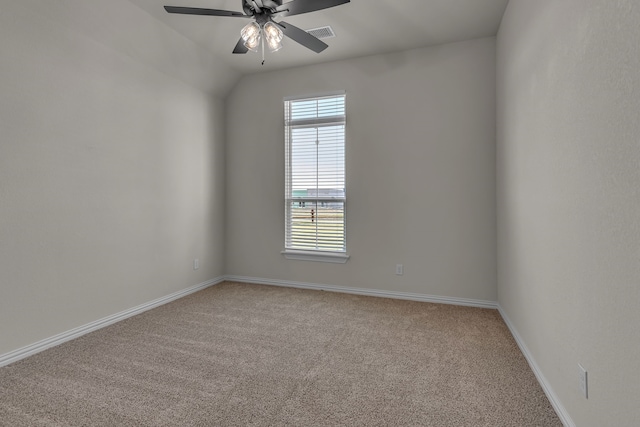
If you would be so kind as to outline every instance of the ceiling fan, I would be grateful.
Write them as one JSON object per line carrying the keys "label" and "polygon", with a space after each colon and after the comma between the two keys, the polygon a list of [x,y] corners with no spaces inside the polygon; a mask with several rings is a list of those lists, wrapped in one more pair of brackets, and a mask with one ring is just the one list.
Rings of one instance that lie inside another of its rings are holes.
{"label": "ceiling fan", "polygon": [[254,21],[245,26],[241,32],[241,37],[233,51],[234,54],[246,54],[249,50],[256,51],[262,45],[263,61],[264,65],[264,53],[265,41],[270,51],[275,52],[282,47],[282,40],[285,35],[300,44],[317,53],[321,52],[329,46],[314,36],[299,28],[284,21],[276,22],[273,18],[297,15],[338,6],[350,2],[350,0],[293,0],[283,4],[283,0],[242,0],[242,6],[244,13],[240,12],[225,10],[170,6],[164,6],[167,13],[212,16],[239,18],[253,18]]}

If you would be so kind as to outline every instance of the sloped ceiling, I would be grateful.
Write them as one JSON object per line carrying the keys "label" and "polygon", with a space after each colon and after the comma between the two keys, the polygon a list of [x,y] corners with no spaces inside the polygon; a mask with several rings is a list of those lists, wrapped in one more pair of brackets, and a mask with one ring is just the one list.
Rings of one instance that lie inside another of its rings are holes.
{"label": "sloped ceiling", "polygon": [[353,0],[348,4],[307,14],[288,17],[286,21],[305,30],[330,25],[336,33],[337,37],[323,40],[330,46],[324,52],[317,54],[286,38],[283,49],[273,54],[267,53],[265,66],[261,65],[261,55],[249,52],[245,55],[235,55],[231,53],[239,37],[240,30],[249,20],[218,17],[167,14],[164,10],[165,5],[223,9],[242,11],[242,0],[128,0],[158,20],[213,54],[216,61],[223,64],[241,75],[349,58],[403,50],[496,35],[508,0]]}

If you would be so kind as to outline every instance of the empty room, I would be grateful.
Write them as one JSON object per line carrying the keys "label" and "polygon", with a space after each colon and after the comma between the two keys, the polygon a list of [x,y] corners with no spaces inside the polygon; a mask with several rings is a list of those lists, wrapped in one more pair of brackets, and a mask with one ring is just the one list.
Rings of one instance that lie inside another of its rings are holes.
{"label": "empty room", "polygon": [[640,421],[640,0],[0,0],[0,426],[500,426],[635,427]]}

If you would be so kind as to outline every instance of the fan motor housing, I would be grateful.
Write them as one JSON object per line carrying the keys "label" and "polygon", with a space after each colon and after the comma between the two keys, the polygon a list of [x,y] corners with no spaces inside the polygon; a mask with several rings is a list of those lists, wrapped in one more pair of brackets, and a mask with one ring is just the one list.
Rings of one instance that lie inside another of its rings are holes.
{"label": "fan motor housing", "polygon": [[[276,9],[275,8],[282,5],[282,0],[261,0],[257,5],[259,8],[261,2],[261,6],[268,10]],[[256,11],[255,10],[254,2],[251,0],[242,0],[242,7],[246,15],[254,15]]]}

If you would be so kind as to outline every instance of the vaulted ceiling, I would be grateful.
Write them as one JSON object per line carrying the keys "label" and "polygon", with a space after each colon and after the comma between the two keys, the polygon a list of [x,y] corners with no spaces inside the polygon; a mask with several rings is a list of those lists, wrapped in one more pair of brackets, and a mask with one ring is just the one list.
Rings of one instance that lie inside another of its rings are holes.
{"label": "vaulted ceiling", "polygon": [[128,0],[155,18],[208,51],[219,61],[241,75],[349,58],[416,48],[496,35],[508,0],[352,0],[348,4],[307,14],[288,17],[286,21],[305,30],[330,25],[336,34],[335,38],[323,39],[330,47],[318,55],[288,39],[284,40],[284,48],[273,54],[267,53],[266,62],[262,67],[260,54],[235,55],[231,53],[239,38],[240,30],[249,20],[218,17],[168,14],[164,9],[164,5],[222,9],[242,11],[242,0]]}

